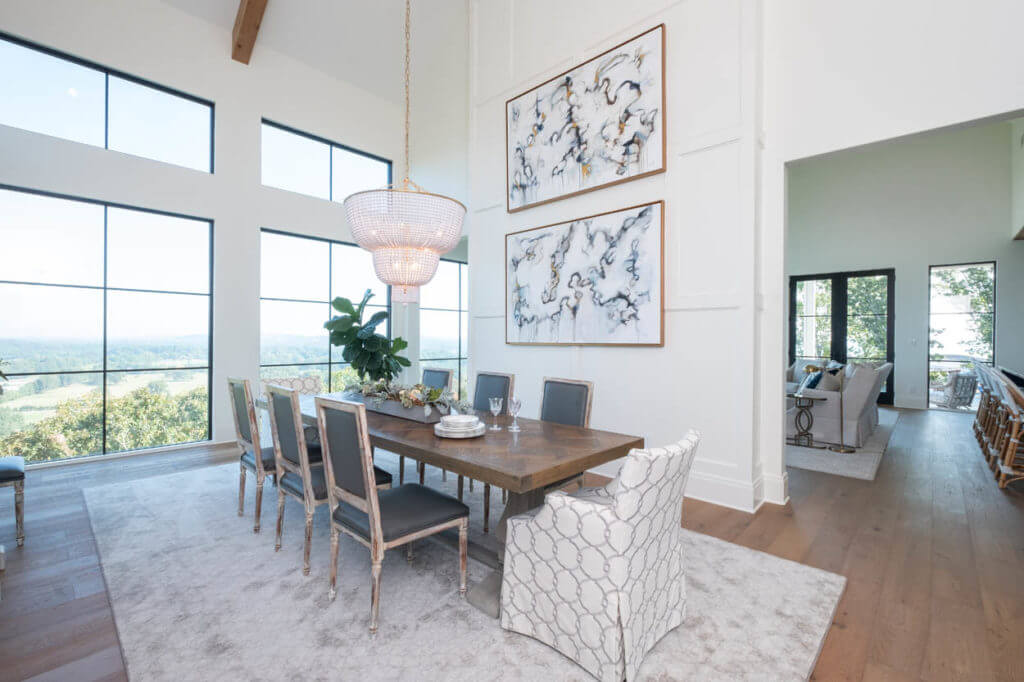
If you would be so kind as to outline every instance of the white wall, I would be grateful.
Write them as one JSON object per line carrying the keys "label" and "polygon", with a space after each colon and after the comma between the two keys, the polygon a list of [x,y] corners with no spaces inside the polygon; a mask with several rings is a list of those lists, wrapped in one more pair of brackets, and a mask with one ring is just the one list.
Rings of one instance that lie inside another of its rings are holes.
{"label": "white wall", "polygon": [[1015,238],[1024,240],[1024,119],[1016,119],[1011,122],[1011,139],[1010,143],[1011,159],[1011,211],[1010,234]]}
{"label": "white wall", "polygon": [[996,360],[1011,367],[1024,367],[1024,346],[1020,342],[1024,329],[1024,242],[1013,242],[1005,227],[1010,221],[1010,122],[925,134],[794,163],[790,168],[788,190],[787,275],[795,275],[895,267],[894,389],[896,406],[922,408],[927,406],[928,305],[930,265],[993,260],[997,262]]}
{"label": "white wall", "polygon": [[[0,126],[0,183],[193,215],[214,220],[214,312],[213,439],[233,439],[230,410],[224,388],[227,375],[257,378],[259,357],[259,227],[267,227],[335,239],[350,239],[341,205],[259,185],[260,118],[264,117],[397,161],[401,155],[401,107],[258,44],[249,66],[230,60],[230,30],[155,0],[108,0],[97,4],[70,0],[5,0],[0,6],[0,30],[215,102],[216,173],[211,175],[7,127]],[[446,104],[423,107],[437,116],[453,111],[444,134],[416,148],[424,151],[423,177],[455,177],[451,191],[465,183],[464,160],[435,151],[449,146],[444,137],[458,131],[465,111],[465,88],[454,75],[455,93]],[[440,81],[448,78],[438,70],[461,61],[450,51],[432,55],[432,41],[419,46],[425,64],[432,65]],[[410,358],[418,354],[416,327],[403,327],[402,311],[396,311],[395,332],[411,340]],[[366,30],[382,30],[381,49],[399,49],[401,37],[400,25],[391,30],[368,26]],[[449,3],[439,13],[443,20],[465,21],[465,4]],[[449,143],[454,148],[465,147],[464,136]],[[433,169],[442,155],[446,168]]]}
{"label": "white wall", "polygon": [[[525,416],[538,414],[543,376],[581,377],[595,382],[593,427],[640,435],[653,447],[680,439],[690,426],[700,429],[704,436],[687,493],[749,511],[761,503],[763,482],[755,475],[752,422],[754,387],[754,242],[757,101],[756,92],[757,2],[742,0],[637,1],[626,7],[610,0],[574,0],[568,2],[475,0],[471,7],[470,157],[471,369],[515,372],[517,390],[526,400]],[[661,22],[666,24],[668,172],[512,214],[505,208],[505,100]],[[666,200],[666,342],[663,348],[535,347],[505,345],[504,236],[509,232],[658,200]],[[617,463],[600,469],[613,475]]]}
{"label": "white wall", "polygon": [[778,0],[766,6],[763,35],[764,104],[760,228],[758,240],[759,300],[763,305],[758,320],[758,445],[765,476],[785,471],[782,460],[783,422],[782,374],[785,360],[785,297],[786,163],[797,159],[918,132],[1014,112],[1024,108],[1024,78],[1020,78],[1024,51],[1018,28],[1024,21],[1024,3],[1001,0],[976,0],[970,3],[927,0],[867,0],[855,4],[810,0]]}

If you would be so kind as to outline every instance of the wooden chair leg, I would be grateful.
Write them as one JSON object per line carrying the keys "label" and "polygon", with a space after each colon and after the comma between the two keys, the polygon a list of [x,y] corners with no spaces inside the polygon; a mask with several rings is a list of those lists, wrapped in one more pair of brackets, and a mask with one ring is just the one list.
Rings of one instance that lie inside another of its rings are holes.
{"label": "wooden chair leg", "polygon": [[447,470],[443,469],[442,470],[442,481],[445,482],[447,481]]}
{"label": "wooden chair leg", "polygon": [[340,532],[332,527],[331,530],[331,546],[330,569],[330,581],[329,598],[332,602],[336,596],[336,585],[337,579],[338,557]]}
{"label": "wooden chair leg", "polygon": [[491,490],[489,484],[485,483],[483,495],[484,495],[483,520],[483,532],[488,534],[489,530],[490,497]]}
{"label": "wooden chair leg", "polygon": [[406,546],[406,558],[407,562],[412,562],[414,557],[413,547],[413,543],[411,540]]}
{"label": "wooden chair leg", "polygon": [[404,484],[405,456],[399,456],[399,481],[400,485]]}
{"label": "wooden chair leg", "polygon": [[240,464],[239,498],[238,501],[238,516],[243,516],[244,512],[244,501],[246,477],[246,470],[244,465]]}
{"label": "wooden chair leg", "polygon": [[25,538],[24,529],[24,480],[14,483],[15,499],[16,533],[16,541],[18,547],[23,547]]}
{"label": "wooden chair leg", "polygon": [[278,495],[278,509],[276,529],[275,551],[279,551],[281,547],[285,501],[285,493],[279,488]]}
{"label": "wooden chair leg", "polygon": [[419,482],[422,486],[425,481],[425,464],[421,462],[418,464],[419,476]]}
{"label": "wooden chair leg", "polygon": [[261,512],[264,483],[264,479],[258,479],[255,498],[255,512],[254,533],[260,533]]}
{"label": "wooden chair leg", "polygon": [[303,575],[310,575],[310,557],[312,536],[313,514],[310,510],[306,510],[305,529],[304,560],[303,571]]}
{"label": "wooden chair leg", "polygon": [[459,543],[460,565],[460,595],[464,597],[467,589],[467,568],[468,546],[468,519],[465,519],[459,527]]}
{"label": "wooden chair leg", "polygon": [[463,501],[464,481],[464,477],[461,475],[459,475],[457,481],[457,495],[459,502]]}
{"label": "wooden chair leg", "polygon": [[371,605],[371,614],[370,633],[376,633],[378,629],[379,606],[380,598],[380,588],[382,565],[382,561],[375,558],[372,563],[372,582]]}
{"label": "wooden chair leg", "polygon": [[508,493],[506,489],[502,489],[502,502],[503,504],[507,504],[508,498]]}
{"label": "wooden chair leg", "polygon": [[470,478],[469,481],[469,492],[473,492],[474,490],[474,479]]}

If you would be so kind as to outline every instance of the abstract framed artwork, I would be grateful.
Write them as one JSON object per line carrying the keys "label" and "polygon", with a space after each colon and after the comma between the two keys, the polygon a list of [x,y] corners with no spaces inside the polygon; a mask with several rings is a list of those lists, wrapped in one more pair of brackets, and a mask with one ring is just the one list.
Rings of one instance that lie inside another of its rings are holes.
{"label": "abstract framed artwork", "polygon": [[507,212],[514,212],[589,191],[663,172],[666,164],[665,119],[665,31],[663,23],[515,97],[506,101],[506,134]]}
{"label": "abstract framed artwork", "polygon": [[646,204],[507,234],[505,248],[506,274],[506,343],[514,345],[573,345],[660,346],[664,345],[664,201]]}

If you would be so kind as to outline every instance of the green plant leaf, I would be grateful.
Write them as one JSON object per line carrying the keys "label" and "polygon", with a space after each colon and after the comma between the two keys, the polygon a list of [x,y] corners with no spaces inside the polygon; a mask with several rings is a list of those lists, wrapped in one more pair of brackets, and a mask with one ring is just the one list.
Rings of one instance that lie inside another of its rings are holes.
{"label": "green plant leaf", "polygon": [[392,354],[400,352],[406,349],[409,345],[407,341],[400,337],[395,337],[391,342],[391,347],[390,349]]}
{"label": "green plant leaf", "polygon": [[371,289],[367,289],[364,294],[361,302],[358,308],[357,313],[357,317],[361,320],[365,308],[368,302],[374,295]]}
{"label": "green plant leaf", "polygon": [[395,356],[395,360],[404,367],[411,367],[411,362],[409,359],[402,356]]}
{"label": "green plant leaf", "polygon": [[357,312],[352,302],[348,298],[342,297],[336,297],[332,303],[333,307],[340,312],[353,316],[357,316]]}

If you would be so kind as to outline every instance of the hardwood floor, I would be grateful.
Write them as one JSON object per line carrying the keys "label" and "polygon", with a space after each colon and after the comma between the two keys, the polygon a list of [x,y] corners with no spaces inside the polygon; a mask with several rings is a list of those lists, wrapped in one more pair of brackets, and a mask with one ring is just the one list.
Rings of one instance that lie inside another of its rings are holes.
{"label": "hardwood floor", "polygon": [[[933,411],[904,411],[875,481],[861,481],[790,468],[791,503],[783,507],[767,505],[753,515],[688,499],[684,506],[684,527],[847,576],[848,584],[813,677],[819,680],[1024,680],[1024,501],[1024,485],[999,491],[972,437],[970,415]],[[13,496],[0,494],[0,542],[7,547],[8,564],[0,607],[0,679],[126,679],[117,638],[81,488],[203,466],[232,457],[208,447],[189,452],[148,456],[30,472],[26,486],[26,546],[14,547]]]}

